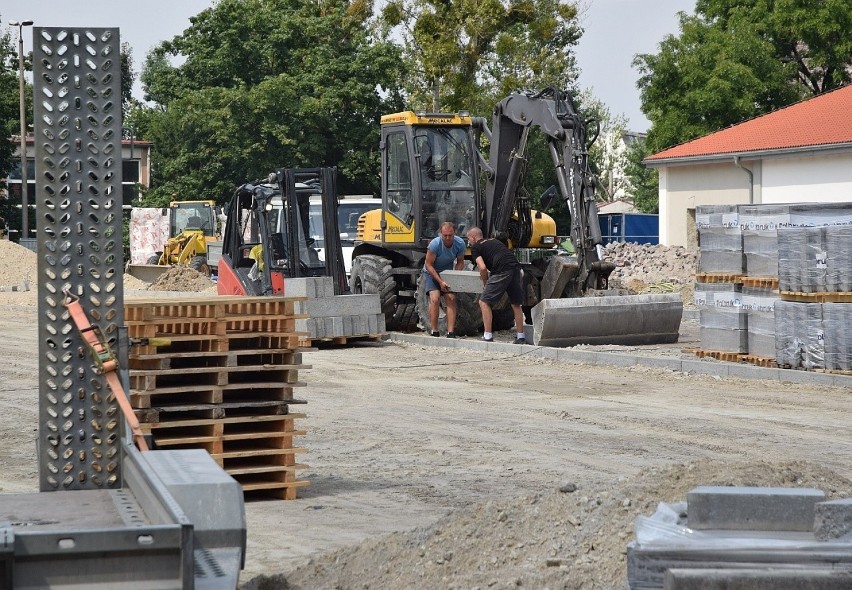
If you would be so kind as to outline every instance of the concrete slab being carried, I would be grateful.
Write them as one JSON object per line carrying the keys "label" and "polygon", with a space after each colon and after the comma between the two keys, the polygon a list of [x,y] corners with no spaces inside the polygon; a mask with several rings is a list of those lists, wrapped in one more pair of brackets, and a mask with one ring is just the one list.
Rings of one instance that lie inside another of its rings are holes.
{"label": "concrete slab being carried", "polygon": [[683,305],[680,294],[656,294],[548,299],[543,300],[531,310],[533,325],[533,344],[542,346],[565,347],[580,344],[595,344],[644,345],[677,342],[683,310]]}

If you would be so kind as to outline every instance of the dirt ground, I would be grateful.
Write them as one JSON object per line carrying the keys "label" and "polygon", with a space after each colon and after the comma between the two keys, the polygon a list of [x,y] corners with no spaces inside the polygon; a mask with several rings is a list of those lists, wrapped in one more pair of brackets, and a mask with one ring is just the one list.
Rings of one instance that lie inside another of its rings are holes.
{"label": "dirt ground", "polygon": [[[653,513],[658,502],[684,500],[687,491],[701,484],[801,486],[821,488],[831,498],[852,497],[852,393],[847,389],[699,375],[638,367],[626,369],[570,364],[513,354],[461,351],[390,342],[324,348],[306,353],[298,397],[307,400],[307,418],[298,425],[308,433],[296,443],[307,450],[298,459],[310,466],[300,475],[311,482],[296,501],[256,501],[247,503],[248,543],[246,566],[240,578],[245,589],[292,588],[545,588],[624,589],[626,576],[625,553],[636,515]],[[0,460],[0,492],[37,492],[37,318],[32,293],[3,293],[0,302]]]}

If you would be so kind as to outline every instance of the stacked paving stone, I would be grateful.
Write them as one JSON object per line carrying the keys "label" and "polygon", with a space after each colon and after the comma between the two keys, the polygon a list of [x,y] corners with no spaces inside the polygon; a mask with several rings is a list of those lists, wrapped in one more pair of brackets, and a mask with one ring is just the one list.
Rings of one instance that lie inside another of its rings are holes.
{"label": "stacked paving stone", "polygon": [[131,342],[129,358],[130,401],[145,433],[151,436],[156,449],[204,449],[240,484],[246,494],[270,495],[283,499],[295,499],[299,488],[309,483],[297,479],[297,473],[308,466],[296,462],[296,454],[306,451],[294,445],[294,437],[304,435],[294,424],[306,415],[293,410],[306,402],[293,398],[294,388],[304,385],[299,379],[299,371],[311,367],[303,365],[296,322],[303,318],[294,311],[296,300],[278,297],[216,297],[207,299],[156,299],[125,302],[125,322]]}
{"label": "stacked paving stone", "polygon": [[748,352],[748,316],[742,305],[742,286],[741,281],[744,265],[742,234],[736,205],[697,206],[696,213],[700,249],[697,282],[694,287],[694,303],[699,309],[701,352],[711,355],[721,360],[739,360],[739,355]]}
{"label": "stacked paving stone", "polygon": [[335,295],[333,279],[329,277],[307,277],[305,278],[287,278],[285,284],[285,292],[288,297],[299,298],[295,305],[295,312],[305,317],[296,321],[296,330],[305,334],[305,345],[310,341],[332,341],[344,343],[351,339],[365,338],[378,339],[386,333],[385,319],[378,294]]}
{"label": "stacked paving stone", "polygon": [[636,518],[636,538],[627,548],[629,590],[721,590],[727,588],[774,590],[790,588],[832,589],[852,587],[852,499],[826,502],[824,492],[815,489],[702,486],[689,491],[685,505],[661,505],[653,516]]}
{"label": "stacked paving stone", "polygon": [[[748,316],[742,305],[742,283],[727,282],[695,283],[694,302],[699,310],[699,334],[702,350],[713,353],[721,360],[737,360],[736,355],[748,352]],[[731,358],[726,357],[726,353],[735,355]]]}
{"label": "stacked paving stone", "polygon": [[[745,360],[759,365],[843,371],[852,370],[852,335],[844,328],[852,318],[852,203],[822,204],[728,205],[697,207],[696,216],[701,250],[694,300],[701,311],[701,354],[710,354],[723,360]],[[783,301],[799,304],[776,307]]]}
{"label": "stacked paving stone", "polygon": [[852,371],[852,334],[848,329],[852,320],[852,255],[852,226],[831,226],[784,228],[778,231],[780,301],[775,313],[776,333],[776,362],[784,367],[841,371]]}
{"label": "stacked paving stone", "polygon": [[742,275],[744,267],[742,234],[736,205],[709,205],[696,207],[696,222],[699,234],[699,248],[700,254],[698,268],[699,273],[719,273],[730,274],[734,276]]}

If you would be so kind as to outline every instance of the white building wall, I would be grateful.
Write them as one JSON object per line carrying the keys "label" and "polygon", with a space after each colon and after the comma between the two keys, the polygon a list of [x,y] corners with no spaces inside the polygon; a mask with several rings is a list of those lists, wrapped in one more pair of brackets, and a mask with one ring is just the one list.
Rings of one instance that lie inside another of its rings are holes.
{"label": "white building wall", "polygon": [[852,154],[838,154],[829,156],[815,156],[800,158],[771,159],[763,161],[764,178],[763,187],[763,203],[815,202],[845,202],[852,201]]}
{"label": "white building wall", "polygon": [[[678,166],[668,166],[659,169],[660,189],[659,209],[660,217],[660,243],[672,246],[690,246],[689,240],[690,233],[690,224],[694,222],[694,208],[699,205],[715,205],[748,203],[750,198],[750,179],[746,172],[730,163]],[[747,162],[742,165],[753,169],[755,187],[753,198],[759,203],[761,176],[760,166]]]}

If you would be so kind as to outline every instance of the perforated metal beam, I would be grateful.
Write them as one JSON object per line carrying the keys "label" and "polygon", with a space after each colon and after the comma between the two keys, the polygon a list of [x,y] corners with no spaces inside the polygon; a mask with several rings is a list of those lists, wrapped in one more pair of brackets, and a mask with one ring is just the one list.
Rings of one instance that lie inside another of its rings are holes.
{"label": "perforated metal beam", "polygon": [[119,33],[117,28],[38,28],[33,29],[35,139],[40,379],[39,384],[39,478],[41,491],[121,488],[121,443],[124,422],[114,397],[96,367],[64,305],[65,290],[78,296],[92,323],[98,327],[114,350],[118,339],[118,329],[123,323],[121,181],[121,110]]}

